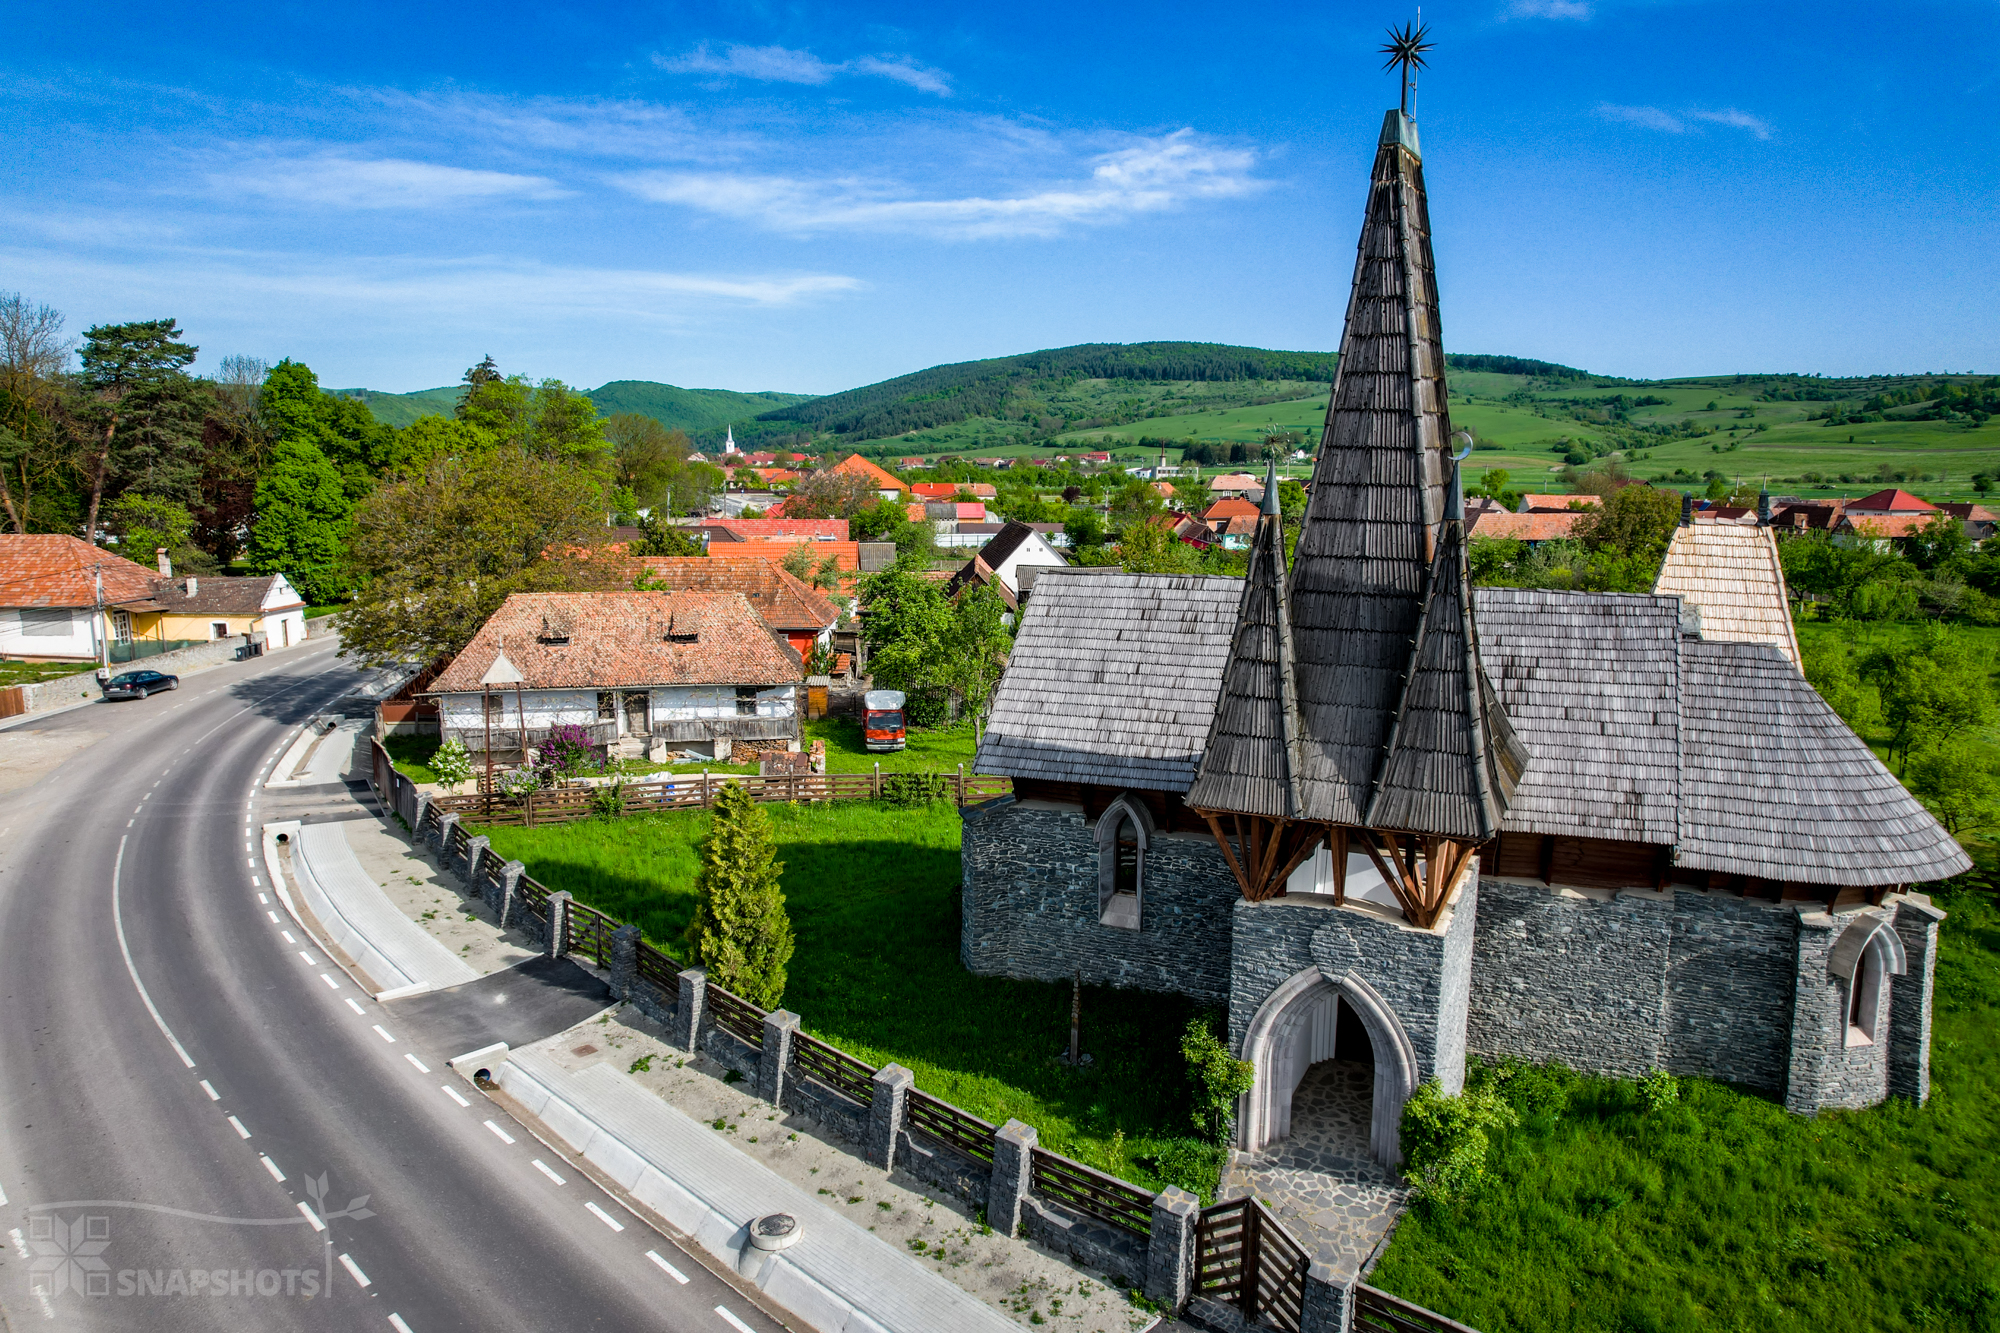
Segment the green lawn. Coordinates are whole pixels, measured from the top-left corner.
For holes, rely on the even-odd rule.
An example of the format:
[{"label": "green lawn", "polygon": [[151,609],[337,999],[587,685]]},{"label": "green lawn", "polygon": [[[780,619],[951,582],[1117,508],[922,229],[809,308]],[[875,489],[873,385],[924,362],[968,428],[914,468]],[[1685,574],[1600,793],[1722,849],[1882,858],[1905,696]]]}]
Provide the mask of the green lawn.
[{"label": "green lawn", "polygon": [[92,672],[95,664],[89,661],[63,662],[31,662],[7,660],[0,662],[0,688],[36,683]]},{"label": "green lawn", "polygon": [[383,739],[382,743],[397,771],[417,783],[434,783],[438,781],[436,774],[427,766],[440,744],[439,737],[432,735],[391,735]]},{"label": "green lawn", "polygon": [[953,773],[963,763],[969,776],[973,771],[974,735],[970,722],[947,729],[907,731],[905,750],[877,753],[866,750],[861,723],[849,718],[831,717],[805,723],[806,741],[825,740],[828,773],[873,772],[878,761],[883,772],[930,771]]},{"label": "green lawn", "polygon": [[[1152,1188],[1163,1184],[1150,1155],[1192,1131],[1178,1038],[1194,1010],[1187,1000],[1087,986],[1083,998],[1083,1045],[1096,1062],[1072,1072],[1052,1059],[1067,1046],[1070,987],[972,976],[959,963],[960,818],[946,803],[918,810],[846,801],[795,806],[769,805],[784,866],[783,883],[798,943],[784,1000],[812,1033],[871,1063],[898,1062],[914,1070],[918,1086],[998,1125],[1013,1116],[1037,1127],[1044,1145]],[[692,914],[697,845],[709,817],[689,812],[574,823],[553,828],[485,829],[500,855],[523,860],[536,880],[640,927],[648,938],[681,958],[679,938]]]},{"label": "green lawn", "polygon": [[2000,914],[1990,897],[1967,890],[1937,896],[1946,911],[1937,973],[1932,1101],[1922,1110],[1900,1101],[1865,1111],[1796,1118],[1765,1098],[1701,1080],[1681,1079],[1682,1104],[1648,1115],[1633,1083],[1529,1070],[1509,1084],[1524,1123],[1497,1136],[1485,1190],[1461,1207],[1412,1209],[1371,1281],[1488,1333],[1655,1330],[1768,1330],[1801,1333],[2000,1329],[2000,1050]]}]

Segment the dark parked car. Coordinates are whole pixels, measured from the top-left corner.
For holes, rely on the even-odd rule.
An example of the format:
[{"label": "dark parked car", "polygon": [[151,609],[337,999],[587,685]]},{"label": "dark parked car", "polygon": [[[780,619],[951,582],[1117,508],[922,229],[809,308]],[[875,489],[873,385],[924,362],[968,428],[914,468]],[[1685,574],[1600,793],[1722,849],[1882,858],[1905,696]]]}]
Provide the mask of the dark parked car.
[{"label": "dark parked car", "polygon": [[142,670],[123,673],[108,680],[103,687],[105,699],[120,699],[143,698],[157,691],[178,689],[179,681],[177,676],[149,670]]}]

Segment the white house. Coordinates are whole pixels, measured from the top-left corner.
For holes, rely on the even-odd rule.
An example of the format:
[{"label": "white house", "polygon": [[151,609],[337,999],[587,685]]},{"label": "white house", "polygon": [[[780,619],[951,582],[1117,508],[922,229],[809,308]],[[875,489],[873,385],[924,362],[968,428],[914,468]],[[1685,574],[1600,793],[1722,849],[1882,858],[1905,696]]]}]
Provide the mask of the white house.
[{"label": "white house", "polygon": [[1021,594],[1022,570],[1035,567],[1064,567],[1068,563],[1037,527],[1017,521],[1009,521],[980,549],[971,562],[954,577],[949,586],[952,592],[975,583],[993,587],[1011,608],[1018,608]]},{"label": "white house", "polygon": [[581,725],[595,743],[629,755],[691,751],[719,761],[767,750],[796,750],[800,744],[800,655],[766,624],[746,596],[736,592],[600,592],[512,594],[426,692],[438,699],[442,736],[460,739],[469,750],[514,756],[544,743],[557,725]]}]

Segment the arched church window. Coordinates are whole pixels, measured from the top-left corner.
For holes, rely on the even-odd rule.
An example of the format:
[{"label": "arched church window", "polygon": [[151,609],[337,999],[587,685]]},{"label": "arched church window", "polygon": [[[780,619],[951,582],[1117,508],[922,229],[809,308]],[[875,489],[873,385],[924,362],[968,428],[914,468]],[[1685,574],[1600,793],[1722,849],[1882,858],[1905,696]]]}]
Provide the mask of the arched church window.
[{"label": "arched church window", "polygon": [[1879,942],[1872,941],[1862,953],[1849,984],[1846,1042],[1848,1046],[1871,1044],[1875,1041],[1880,1007],[1880,992],[1883,969],[1882,951]]},{"label": "arched church window", "polygon": [[1148,849],[1153,831],[1144,803],[1123,795],[1110,805],[1098,821],[1097,838],[1099,849],[1099,923],[1123,929],[1140,929]]}]

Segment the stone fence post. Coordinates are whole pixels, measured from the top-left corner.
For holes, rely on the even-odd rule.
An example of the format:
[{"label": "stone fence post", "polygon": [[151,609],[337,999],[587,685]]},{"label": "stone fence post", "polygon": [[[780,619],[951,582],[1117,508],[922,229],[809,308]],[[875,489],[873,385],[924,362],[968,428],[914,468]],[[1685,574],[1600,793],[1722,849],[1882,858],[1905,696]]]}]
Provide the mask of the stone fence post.
[{"label": "stone fence post", "polygon": [[520,903],[518,892],[519,881],[525,873],[525,863],[511,859],[502,866],[499,886],[492,891],[497,895],[497,901],[489,899],[503,931],[513,928],[518,922]]},{"label": "stone fence post", "polygon": [[475,892],[480,892],[480,883],[479,879],[482,865],[490,847],[490,838],[482,833],[470,839],[467,848],[465,876],[467,887]]},{"label": "stone fence post", "polygon": [[763,1021],[763,1044],[758,1066],[757,1091],[760,1098],[782,1109],[795,1037],[800,1029],[801,1019],[797,1014],[782,1009],[765,1014]]},{"label": "stone fence post", "polygon": [[692,1055],[699,1055],[701,1033],[706,1020],[706,972],[702,967],[687,968],[678,974],[678,999],[675,1018],[674,1044]]},{"label": "stone fence post", "polygon": [[439,821],[435,845],[441,868],[451,869],[448,853],[451,843],[451,836],[454,829],[460,821],[460,817],[455,811],[444,815]]},{"label": "stone fence post", "polygon": [[909,1093],[914,1083],[913,1073],[905,1067],[891,1063],[880,1068],[873,1077],[865,1151],[866,1161],[885,1171],[894,1169],[898,1139],[904,1124]]},{"label": "stone fence post", "polygon": [[545,942],[545,955],[550,958],[561,958],[567,954],[567,923],[568,909],[572,895],[565,891],[559,890],[552,893],[547,902],[547,936]]},{"label": "stone fence post", "polygon": [[642,932],[637,926],[628,923],[617,928],[611,936],[609,989],[613,997],[622,1000],[629,1000],[633,993],[637,975],[637,954]]},{"label": "stone fence post", "polygon": [[1034,1127],[1011,1118],[996,1132],[987,1206],[987,1223],[996,1232],[1009,1238],[1017,1235],[1022,1223],[1031,1180],[1032,1152],[1038,1145],[1038,1132]]},{"label": "stone fence post", "polygon": [[409,825],[409,831],[412,842],[421,846],[423,840],[421,832],[428,811],[432,802],[431,794],[426,792],[417,792],[415,798],[415,802]]},{"label": "stone fence post", "polygon": [[1143,1290],[1148,1299],[1171,1310],[1179,1310],[1191,1293],[1194,1270],[1196,1233],[1200,1212],[1199,1198],[1184,1189],[1169,1185],[1156,1196],[1153,1206]]}]

